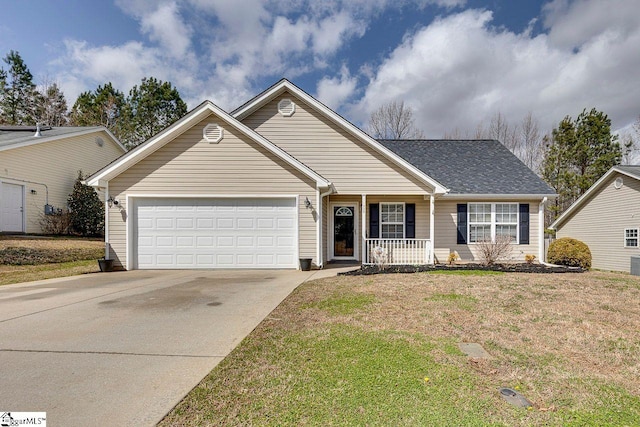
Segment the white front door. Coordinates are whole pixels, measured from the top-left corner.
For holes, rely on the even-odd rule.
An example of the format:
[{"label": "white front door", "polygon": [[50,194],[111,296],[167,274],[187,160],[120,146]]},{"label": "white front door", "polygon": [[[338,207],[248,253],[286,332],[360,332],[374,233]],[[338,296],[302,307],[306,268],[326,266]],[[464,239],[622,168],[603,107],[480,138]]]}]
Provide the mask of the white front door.
[{"label": "white front door", "polygon": [[1,188],[0,203],[0,231],[5,232],[24,232],[23,222],[24,214],[23,199],[24,201],[23,193],[24,193],[22,185],[7,183],[0,183]]},{"label": "white front door", "polygon": [[136,201],[136,268],[143,269],[250,268],[297,268],[297,215],[296,198],[206,198],[198,199],[186,198],[148,199],[142,198]]}]

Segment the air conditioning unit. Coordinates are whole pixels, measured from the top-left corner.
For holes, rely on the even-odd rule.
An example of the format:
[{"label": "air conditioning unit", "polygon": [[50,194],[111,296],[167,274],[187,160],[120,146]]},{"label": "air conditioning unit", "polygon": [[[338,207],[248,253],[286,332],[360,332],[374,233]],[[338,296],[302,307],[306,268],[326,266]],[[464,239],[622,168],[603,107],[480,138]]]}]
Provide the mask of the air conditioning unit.
[{"label": "air conditioning unit", "polygon": [[640,276],[640,256],[631,256],[630,263],[630,273],[631,275]]}]

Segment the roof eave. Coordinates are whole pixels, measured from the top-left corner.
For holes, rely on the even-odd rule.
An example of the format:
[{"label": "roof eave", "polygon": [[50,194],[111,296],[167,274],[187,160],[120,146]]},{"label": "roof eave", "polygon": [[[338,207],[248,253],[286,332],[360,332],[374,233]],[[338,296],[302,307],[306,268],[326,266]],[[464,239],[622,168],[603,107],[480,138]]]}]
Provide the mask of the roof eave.
[{"label": "roof eave", "polygon": [[66,133],[61,135],[33,137],[31,140],[29,140],[14,144],[5,146],[0,146],[0,151],[5,151],[18,148],[25,147],[42,143],[55,141],[61,139],[80,136],[88,134],[102,131],[106,132],[109,136],[123,152],[126,152],[126,148],[120,142],[105,126],[98,126],[80,130],[76,132]]},{"label": "roof eave", "polygon": [[509,194],[485,193],[449,193],[442,196],[442,198],[460,200],[486,200],[490,199],[495,200],[511,200],[515,199],[522,200],[542,200],[545,198],[551,199],[557,197],[557,194],[551,193],[543,193],[535,194],[531,193]]}]

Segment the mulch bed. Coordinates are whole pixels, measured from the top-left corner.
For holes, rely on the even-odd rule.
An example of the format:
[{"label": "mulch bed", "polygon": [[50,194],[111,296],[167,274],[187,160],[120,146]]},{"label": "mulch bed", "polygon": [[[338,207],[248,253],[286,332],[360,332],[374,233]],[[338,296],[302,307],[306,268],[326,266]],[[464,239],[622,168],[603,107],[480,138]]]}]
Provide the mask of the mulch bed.
[{"label": "mulch bed", "polygon": [[363,265],[360,269],[347,272],[339,273],[339,275],[355,276],[360,275],[386,274],[403,273],[411,273],[437,271],[460,271],[464,270],[477,271],[492,271],[522,273],[581,273],[587,271],[579,267],[551,266],[540,264],[515,263],[503,264],[485,265],[469,263],[470,264],[445,265],[447,264],[425,265],[397,265],[380,267],[376,265]]}]

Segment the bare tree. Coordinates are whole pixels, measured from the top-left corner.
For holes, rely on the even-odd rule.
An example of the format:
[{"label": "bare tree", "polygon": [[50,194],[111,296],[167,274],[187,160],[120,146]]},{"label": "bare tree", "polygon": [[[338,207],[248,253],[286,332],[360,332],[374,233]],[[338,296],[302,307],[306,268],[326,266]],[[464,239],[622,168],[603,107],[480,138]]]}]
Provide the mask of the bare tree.
[{"label": "bare tree", "polygon": [[371,114],[368,125],[366,127],[367,132],[376,139],[420,139],[424,138],[423,132],[415,126],[412,108],[405,106],[403,101],[398,102],[394,101],[383,105],[373,112]]},{"label": "bare tree", "polygon": [[41,124],[53,126],[64,126],[68,124],[68,113],[66,100],[64,96],[56,82],[51,82],[48,78],[44,78],[43,82],[37,89],[39,94],[37,98],[37,104],[34,109],[37,115],[37,121]]},{"label": "bare tree", "polygon": [[519,135],[518,148],[515,153],[530,169],[537,173],[539,173],[545,149],[543,138],[540,132],[538,123],[530,111],[523,119],[519,127]]},{"label": "bare tree", "polygon": [[490,139],[494,139],[499,141],[515,154],[518,148],[517,133],[517,126],[513,127],[509,124],[504,116],[498,111],[491,119],[489,126],[487,135]]}]

